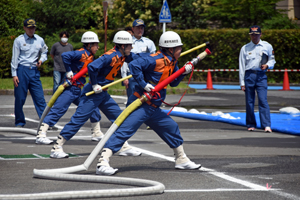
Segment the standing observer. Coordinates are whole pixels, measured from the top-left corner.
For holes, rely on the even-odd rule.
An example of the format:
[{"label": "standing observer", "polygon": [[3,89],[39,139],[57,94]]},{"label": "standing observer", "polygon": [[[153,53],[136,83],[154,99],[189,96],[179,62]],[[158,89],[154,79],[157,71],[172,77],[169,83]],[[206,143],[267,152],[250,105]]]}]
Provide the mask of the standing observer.
[{"label": "standing observer", "polygon": [[[132,27],[133,35],[133,41],[131,53],[132,52],[136,54],[139,53],[155,53],[156,51],[156,47],[153,41],[145,37],[143,37],[145,26],[144,21],[141,19],[136,19],[133,23]],[[128,99],[135,90],[135,87],[138,83],[132,78],[122,81],[126,88],[127,95]],[[130,70],[127,63],[125,61],[121,69],[121,74],[122,78],[123,78],[130,75]]]},{"label": "standing observer", "polygon": [[67,31],[63,31],[59,34],[60,40],[60,41],[55,43],[52,47],[50,52],[50,56],[51,56],[54,62],[53,73],[53,94],[54,94],[60,84],[61,85],[63,82],[66,74],[66,70],[62,60],[61,54],[64,52],[73,51],[73,47],[72,45],[68,43],[69,34]]},{"label": "standing observer", "polygon": [[255,91],[257,92],[258,98],[259,115],[261,127],[266,132],[272,132],[271,128],[270,111],[267,99],[267,77],[266,73],[267,69],[273,69],[276,62],[274,55],[274,51],[272,45],[267,42],[260,39],[262,35],[260,26],[255,25],[250,27],[249,35],[252,41],[242,47],[240,51],[239,60],[239,76],[241,89],[245,92],[246,108],[246,125],[249,131],[254,131],[257,126],[254,112],[255,98]]},{"label": "standing observer", "polygon": [[35,34],[36,27],[36,23],[34,19],[29,18],[24,21],[24,27],[25,33],[21,35],[14,40],[12,56],[11,67],[11,71],[13,79],[14,85],[15,106],[14,110],[15,116],[15,126],[22,127],[26,124],[25,117],[23,110],[23,106],[26,100],[28,89],[29,89],[31,95],[39,118],[40,118],[46,106],[42,85],[40,79],[40,73],[38,69],[41,65],[41,64],[47,60],[47,56],[48,48],[45,43],[43,39],[39,36]]}]

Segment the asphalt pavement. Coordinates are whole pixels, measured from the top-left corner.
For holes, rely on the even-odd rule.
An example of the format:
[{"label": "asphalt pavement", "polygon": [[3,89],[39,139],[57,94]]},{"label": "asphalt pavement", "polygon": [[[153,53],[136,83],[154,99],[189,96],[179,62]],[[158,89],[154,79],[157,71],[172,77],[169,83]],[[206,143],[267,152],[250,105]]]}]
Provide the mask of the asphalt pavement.
[{"label": "asphalt pavement", "polygon": [[[171,117],[178,123],[184,142],[185,152],[192,161],[203,164],[200,170],[174,170],[173,151],[157,136],[153,130],[147,130],[146,125],[142,125],[136,134],[129,140],[130,144],[143,152],[142,156],[136,157],[125,157],[114,155],[110,162],[111,166],[120,169],[114,177],[138,178],[156,181],[165,185],[164,193],[155,195],[148,195],[124,197],[114,197],[108,199],[140,199],[144,200],[161,199],[167,200],[182,199],[228,199],[232,200],[249,199],[300,199],[300,136],[285,134],[277,132],[265,133],[261,129],[254,132],[248,132],[246,127],[219,122],[193,120],[177,117]],[[90,121],[88,121],[74,137],[64,145],[64,151],[74,155],[67,159],[50,159],[49,156],[52,145],[36,145],[34,135],[14,131],[14,95],[0,95],[0,129],[4,127],[11,127],[12,131],[0,131],[0,195],[9,194],[21,194],[72,191],[131,188],[133,186],[98,183],[52,180],[33,177],[33,169],[50,169],[75,166],[83,163],[98,143],[91,141]],[[179,106],[189,109],[194,108],[208,113],[216,111],[229,112],[245,112],[245,101],[243,92],[239,90],[197,90],[196,94],[186,94]],[[273,91],[268,91],[268,100],[271,112],[278,113],[280,108],[290,106],[300,109],[300,91]],[[28,96],[24,109],[27,122],[24,129],[36,130],[39,120],[33,105],[31,96]],[[56,129],[48,131],[48,136],[52,139],[56,139],[60,129],[68,122],[75,111],[77,106],[72,105],[58,123]],[[96,158],[88,169],[77,174],[95,176],[95,169],[98,157]],[[101,129],[105,133],[112,124],[102,114]],[[112,96],[121,108],[125,107],[126,96]],[[168,95],[166,99],[167,103],[175,103],[180,99],[181,95]],[[46,101],[50,100],[51,96],[46,95]],[[169,107],[161,107],[165,110]]]}]

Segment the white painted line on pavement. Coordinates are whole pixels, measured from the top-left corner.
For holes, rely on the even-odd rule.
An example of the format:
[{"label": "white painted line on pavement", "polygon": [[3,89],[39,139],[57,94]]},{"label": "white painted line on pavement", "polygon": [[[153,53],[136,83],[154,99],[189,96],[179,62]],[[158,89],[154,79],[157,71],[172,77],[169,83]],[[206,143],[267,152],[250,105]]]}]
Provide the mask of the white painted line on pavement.
[{"label": "white painted line on pavement", "polygon": [[[223,179],[229,181],[245,186],[252,189],[232,189],[234,190],[228,189],[224,189],[200,190],[183,190],[186,191],[191,191],[195,192],[196,191],[200,192],[217,191],[272,191],[278,195],[286,198],[293,199],[299,199],[299,197],[295,196],[295,195],[279,191],[277,191],[281,189],[276,189],[268,188],[264,186],[262,186],[246,181],[232,177],[221,172],[218,172],[212,169],[202,167],[198,170],[207,172],[213,175]],[[175,161],[174,157],[171,157],[160,154],[146,150],[135,147],[134,148],[140,151],[145,154],[155,157],[161,158],[172,162],[176,162]],[[26,120],[39,123],[39,121],[27,118],[25,118]],[[0,115],[1,116],[9,116],[14,117],[13,113],[10,115]],[[171,192],[180,191],[182,190],[169,190],[170,193]],[[91,137],[89,136],[76,136],[79,137]],[[168,190],[165,190],[165,192],[168,192]]]},{"label": "white painted line on pavement", "polygon": [[[266,186],[262,186],[246,181],[232,177],[221,172],[218,172],[212,169],[202,167],[198,170],[202,171],[209,172],[208,173],[228,181],[230,181],[247,187],[251,189],[218,189],[220,188],[208,190],[210,189],[190,190],[165,190],[165,192],[208,192],[221,191],[219,192],[226,191],[269,191],[283,197],[287,199],[297,200],[300,199],[298,196],[280,191],[278,191],[282,189],[267,188]],[[171,157],[160,154],[146,150],[135,147],[134,148],[139,151],[140,151],[145,154],[155,157],[161,158],[172,162],[176,162],[175,161],[174,157]]]},{"label": "white painted line on pavement", "polygon": [[[229,181],[245,186],[254,190],[266,191],[270,190],[263,186],[258,185],[250,182],[241,180],[227,175],[221,172],[218,172],[212,169],[202,167],[198,170],[207,172],[213,175],[226,180]],[[156,153],[142,149],[135,147],[134,148],[143,153],[154,157],[158,157],[172,162],[176,162],[175,161],[174,157],[165,156],[161,154]]]},{"label": "white painted line on pavement", "polygon": [[[171,192],[169,193],[174,192],[219,192],[236,191],[266,191],[264,190],[260,190],[250,189],[246,189],[230,188],[218,188],[214,189],[200,189],[194,190],[196,189],[179,190],[164,190],[164,192]],[[280,190],[278,189],[268,189],[271,190]]]}]

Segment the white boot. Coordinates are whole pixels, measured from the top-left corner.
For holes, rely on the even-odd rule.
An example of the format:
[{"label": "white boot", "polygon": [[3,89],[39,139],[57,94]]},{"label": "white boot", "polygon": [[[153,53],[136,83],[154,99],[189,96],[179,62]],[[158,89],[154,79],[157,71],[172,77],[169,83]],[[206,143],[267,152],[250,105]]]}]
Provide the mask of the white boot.
[{"label": "white boot", "polygon": [[49,127],[49,125],[45,123],[42,123],[38,132],[35,143],[38,144],[52,144],[53,142],[53,140],[50,140],[50,139],[46,137],[47,131]]},{"label": "white boot", "polygon": [[109,159],[113,154],[113,153],[110,149],[106,148],[104,148],[101,153],[101,155],[98,161],[98,163],[96,169],[96,174],[99,175],[111,175],[115,174],[118,169],[113,169],[115,168],[110,167],[109,163]]},{"label": "white boot", "polygon": [[53,158],[67,158],[70,156],[64,152],[62,147],[66,141],[66,139],[64,138],[60,135],[59,134],[58,138],[53,147],[51,150],[51,152],[50,157]]},{"label": "white boot", "polygon": [[97,142],[101,140],[104,136],[104,135],[101,131],[100,126],[100,122],[94,122],[96,123],[91,123],[92,136],[91,139],[93,141],[97,141]]},{"label": "white boot", "polygon": [[122,156],[139,156],[143,153],[139,151],[134,149],[133,147],[129,145],[127,141],[126,141],[123,145],[121,149],[119,150],[119,154],[117,155]]},{"label": "white boot", "polygon": [[184,152],[183,146],[181,145],[178,147],[173,149],[175,156],[175,168],[178,169],[197,169],[201,167],[201,165],[200,164],[196,164],[189,159]]}]

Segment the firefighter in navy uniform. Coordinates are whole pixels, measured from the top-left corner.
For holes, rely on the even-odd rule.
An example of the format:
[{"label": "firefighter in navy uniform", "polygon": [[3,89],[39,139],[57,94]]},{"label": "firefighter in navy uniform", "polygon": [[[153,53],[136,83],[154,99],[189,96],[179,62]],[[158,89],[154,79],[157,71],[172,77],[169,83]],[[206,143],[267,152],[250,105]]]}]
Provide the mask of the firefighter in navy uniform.
[{"label": "firefighter in navy uniform", "polygon": [[[69,156],[64,152],[62,147],[64,143],[72,138],[89,118],[93,114],[94,110],[99,108],[111,122],[114,122],[122,111],[118,105],[108,93],[107,90],[102,90],[102,86],[106,85],[114,81],[114,79],[124,62],[131,62],[133,57],[131,52],[132,44],[132,36],[126,31],[120,31],[115,34],[113,41],[115,43],[115,47],[102,55],[102,56],[88,65],[88,71],[90,79],[90,82],[85,85],[83,89],[79,104],[70,122],[67,123],[60,133],[56,142],[51,151],[51,158],[66,158]],[[126,142],[118,155],[127,156],[137,156],[141,155],[141,152],[135,150]],[[84,94],[94,90],[95,94],[87,96]]]},{"label": "firefighter in navy uniform", "polygon": [[[124,142],[128,140],[137,131],[140,126],[144,123],[151,128],[167,143],[169,147],[173,149],[175,156],[175,169],[197,169],[201,167],[201,164],[196,164],[189,159],[184,152],[183,145],[183,140],[180,134],[178,124],[169,116],[159,108],[159,107],[166,96],[166,87],[159,92],[161,98],[153,98],[140,106],[129,115],[120,126],[112,135],[106,143],[103,149],[96,168],[96,174],[101,175],[113,175],[117,170],[109,166],[109,158],[121,148]],[[177,33],[169,31],[162,34],[159,41],[160,50],[154,54],[145,55],[138,58],[129,63],[129,67],[134,79],[136,80],[139,86],[135,88],[135,93],[131,95],[128,101],[128,105],[141,96],[145,91],[150,92],[152,88],[153,90],[155,85],[163,81],[178,70],[177,61],[182,50],[182,45],[180,36]],[[170,86],[176,87],[185,76],[192,71],[192,64],[186,64],[184,73],[170,83]]]},{"label": "firefighter in navy uniform", "polygon": [[[47,131],[49,127],[53,127],[59,120],[67,111],[72,102],[73,103],[78,106],[81,93],[81,89],[84,85],[86,81],[85,76],[81,77],[69,87],[67,87],[57,99],[50,111],[44,119],[36,138],[36,144],[50,144],[54,142],[46,137]],[[100,47],[98,46],[99,40],[97,34],[93,32],[89,31],[83,34],[81,40],[83,44],[83,48],[75,51],[70,51],[62,53],[62,59],[67,72],[66,76],[70,79],[70,78],[81,70],[85,69],[89,63],[91,63],[94,59],[94,55]],[[92,141],[98,141],[104,136],[100,129],[100,113],[97,108],[90,118],[92,129]]]}]

